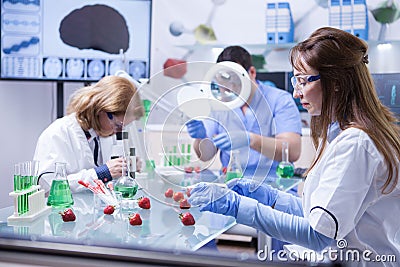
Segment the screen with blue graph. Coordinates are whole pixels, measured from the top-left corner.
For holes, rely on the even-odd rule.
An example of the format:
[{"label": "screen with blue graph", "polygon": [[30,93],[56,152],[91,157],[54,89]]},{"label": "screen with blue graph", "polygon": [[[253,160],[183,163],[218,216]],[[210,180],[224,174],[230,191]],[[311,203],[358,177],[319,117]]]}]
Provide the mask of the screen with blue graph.
[{"label": "screen with blue graph", "polygon": [[380,74],[372,74],[373,78],[379,98],[383,104],[391,109],[391,111],[395,113],[400,118],[400,73],[382,73]]},{"label": "screen with blue graph", "polygon": [[123,69],[136,79],[149,77],[151,22],[151,0],[98,0],[94,1],[86,0],[1,0],[1,79],[9,79],[87,81],[96,81],[104,76],[113,74],[118,70]]}]

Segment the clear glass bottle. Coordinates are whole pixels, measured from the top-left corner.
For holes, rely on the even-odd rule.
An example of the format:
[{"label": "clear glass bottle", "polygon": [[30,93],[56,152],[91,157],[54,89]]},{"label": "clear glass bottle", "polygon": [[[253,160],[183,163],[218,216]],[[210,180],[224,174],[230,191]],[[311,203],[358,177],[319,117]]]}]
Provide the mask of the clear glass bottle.
[{"label": "clear glass bottle", "polygon": [[294,173],[294,165],[290,162],[289,161],[289,146],[288,142],[282,142],[282,160],[278,165],[278,166],[276,170],[276,174],[281,178],[289,178],[293,177]]},{"label": "clear glass bottle", "polygon": [[[132,199],[136,194],[138,189],[138,185],[134,179],[128,175],[128,171],[127,168],[123,168],[122,172],[122,176],[118,179],[114,185],[114,190],[117,192],[121,192],[123,200],[124,199]],[[125,157],[127,163],[129,164],[129,158]]]},{"label": "clear glass bottle", "polygon": [[67,177],[66,172],[66,163],[56,162],[55,165],[55,176],[52,183],[49,195],[46,205],[58,208],[64,208],[72,206],[74,202]]},{"label": "clear glass bottle", "polygon": [[231,150],[230,159],[229,163],[227,167],[225,182],[227,182],[230,180],[237,178],[242,178],[243,176],[243,174],[241,166],[239,157],[240,153],[239,150]]}]

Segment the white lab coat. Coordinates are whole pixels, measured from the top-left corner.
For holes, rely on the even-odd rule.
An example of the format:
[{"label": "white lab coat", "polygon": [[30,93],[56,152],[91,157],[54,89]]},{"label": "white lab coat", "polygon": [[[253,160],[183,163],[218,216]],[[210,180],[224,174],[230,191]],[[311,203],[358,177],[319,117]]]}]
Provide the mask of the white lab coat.
[{"label": "white lab coat", "polygon": [[[55,162],[63,162],[67,163],[66,170],[70,188],[74,192],[86,189],[78,183],[79,180],[88,181],[92,179],[97,179],[97,175],[94,169],[95,166],[93,153],[90,147],[86,136],[76,119],[75,113],[56,120],[48,128],[43,131],[38,140],[34,156],[34,160],[40,161],[39,166],[39,174],[50,171],[54,171]],[[40,179],[40,184],[45,191],[49,191],[54,174],[45,174]]]},{"label": "white lab coat", "polygon": [[[381,188],[387,176],[387,171],[383,157],[379,152],[373,142],[365,132],[355,128],[345,130],[327,146],[323,156],[318,164],[308,175],[304,185],[303,202],[304,217],[308,219],[312,228],[321,233],[337,240],[344,239],[347,243],[346,250],[356,249],[360,251],[370,250],[373,254],[368,257],[374,259],[376,255],[395,255],[398,262],[400,258],[400,229],[399,225],[400,203],[400,183],[390,195],[381,194]],[[388,263],[384,266],[396,266],[396,262]],[[372,263],[364,262],[365,267]]]}]

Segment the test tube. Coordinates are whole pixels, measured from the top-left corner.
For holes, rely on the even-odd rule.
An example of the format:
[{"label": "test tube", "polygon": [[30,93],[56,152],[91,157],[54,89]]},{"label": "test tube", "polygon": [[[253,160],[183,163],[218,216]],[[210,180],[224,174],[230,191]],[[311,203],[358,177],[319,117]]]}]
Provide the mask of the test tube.
[{"label": "test tube", "polygon": [[191,160],[191,144],[187,144],[187,161],[190,162]]},{"label": "test tube", "polygon": [[31,180],[31,185],[37,185],[38,181],[39,167],[39,161],[35,160],[34,160],[30,162],[31,166],[30,172]]},{"label": "test tube", "polygon": [[[22,189],[21,173],[23,165],[22,163],[18,163],[14,165],[14,191],[16,192],[20,192]],[[17,210],[18,215],[22,214],[23,200],[23,196],[19,195],[18,197],[17,195],[17,207],[16,212]]]},{"label": "test tube", "polygon": [[21,178],[21,165],[22,164],[18,163],[14,165],[14,191],[17,192],[21,190],[21,186],[20,182]]},{"label": "test tube", "polygon": [[180,154],[181,152],[180,160],[182,165],[185,165],[185,156],[184,158],[185,150],[185,145],[183,144],[181,144],[181,149]]},{"label": "test tube", "polygon": [[[30,162],[25,162],[21,163],[21,170],[20,185],[21,191],[28,189],[30,186],[30,178],[29,176]],[[22,194],[22,195],[18,197],[20,198],[18,202],[18,211],[19,215],[26,213],[28,210],[28,194]]]},{"label": "test tube", "polygon": [[173,165],[176,166],[178,165],[177,158],[177,146],[173,146]]}]

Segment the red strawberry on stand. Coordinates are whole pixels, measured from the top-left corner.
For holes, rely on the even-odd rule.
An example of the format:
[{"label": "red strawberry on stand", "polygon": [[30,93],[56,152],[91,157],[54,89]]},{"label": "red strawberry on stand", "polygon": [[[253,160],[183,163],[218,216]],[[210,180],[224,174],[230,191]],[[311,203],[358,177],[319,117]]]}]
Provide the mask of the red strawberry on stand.
[{"label": "red strawberry on stand", "polygon": [[109,215],[113,214],[115,210],[115,206],[111,205],[107,205],[104,209],[104,211],[103,209],[104,214],[108,214]]},{"label": "red strawberry on stand", "polygon": [[165,194],[164,192],[165,197],[170,198],[172,198],[174,193],[173,189],[172,188],[168,188],[165,192]]},{"label": "red strawberry on stand", "polygon": [[191,213],[187,212],[183,214],[181,214],[183,213],[179,214],[180,221],[181,219],[182,224],[186,226],[193,225],[195,224],[195,220]]},{"label": "red strawberry on stand", "polygon": [[151,205],[150,203],[150,199],[147,197],[142,197],[138,199],[138,203],[139,207],[141,207],[143,209],[150,209]]},{"label": "red strawberry on stand", "polygon": [[129,221],[130,225],[134,226],[141,225],[142,225],[142,220],[139,213],[133,213],[133,214],[129,216]]},{"label": "red strawberry on stand", "polygon": [[61,216],[64,222],[76,221],[76,217],[74,213],[71,208],[68,208],[63,211],[64,212],[60,212],[58,213],[62,215]]},{"label": "red strawberry on stand", "polygon": [[190,209],[191,207],[191,206],[187,199],[182,199],[184,200],[180,201],[180,209]]}]

